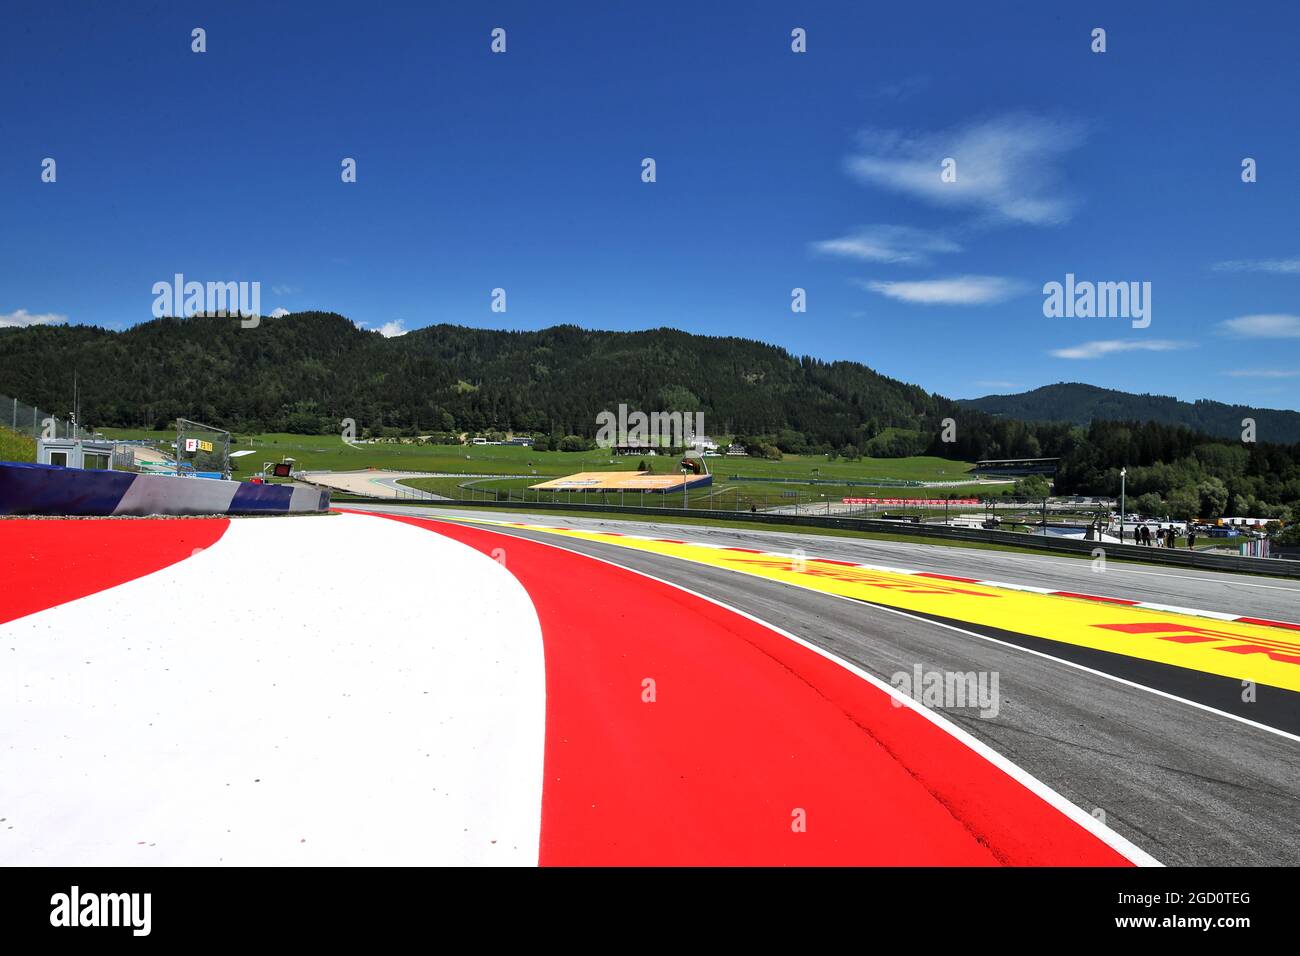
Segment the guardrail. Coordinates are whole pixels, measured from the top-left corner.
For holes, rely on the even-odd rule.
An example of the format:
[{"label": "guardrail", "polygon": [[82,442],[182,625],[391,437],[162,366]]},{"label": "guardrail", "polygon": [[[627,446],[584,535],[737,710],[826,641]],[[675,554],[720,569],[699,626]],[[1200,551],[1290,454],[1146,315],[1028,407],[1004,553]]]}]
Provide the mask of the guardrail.
[{"label": "guardrail", "polygon": [[403,501],[442,501],[449,500],[442,496],[417,488],[398,484],[392,486],[396,493],[394,500]]},{"label": "guardrail", "polygon": [[[1012,532],[984,530],[867,518],[742,512],[727,510],[664,508],[556,502],[534,502],[443,499],[425,504],[436,506],[534,510],[649,515],[668,520],[686,517],[749,522],[782,526],[830,528],[999,545],[1092,556],[1099,551],[1108,559],[1131,560],[1177,567],[1224,571],[1300,579],[1300,560],[1207,554],[1201,552],[1151,548],[1134,545],[1057,538]],[[346,496],[346,500],[391,505],[396,499]],[[345,500],[345,496],[335,494],[336,503]]]},{"label": "guardrail", "polygon": [[[871,479],[795,478],[779,476],[746,476],[737,474],[725,475],[716,472],[714,477],[726,477],[729,481],[747,482],[818,485],[866,487],[893,487],[908,488],[923,487],[925,483],[919,480],[905,479]],[[952,484],[975,484],[971,482],[955,482]]]}]

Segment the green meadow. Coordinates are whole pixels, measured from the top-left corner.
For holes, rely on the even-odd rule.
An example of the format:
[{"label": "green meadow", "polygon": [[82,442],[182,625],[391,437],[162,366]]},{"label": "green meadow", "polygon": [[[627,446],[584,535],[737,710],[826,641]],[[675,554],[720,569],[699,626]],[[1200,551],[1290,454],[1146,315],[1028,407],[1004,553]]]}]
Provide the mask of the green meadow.
[{"label": "green meadow", "polygon": [[[657,507],[747,511],[797,505],[802,509],[827,509],[827,502],[837,502],[846,497],[912,498],[973,497],[1000,495],[1009,492],[1011,485],[964,486],[938,489],[883,487],[832,484],[815,486],[797,482],[759,482],[733,481],[716,474],[712,486],[688,491],[684,497],[681,492],[651,493],[607,491],[533,491],[527,487],[540,479],[444,478],[420,478],[402,479],[401,484],[447,497],[466,499],[490,497],[521,502],[542,501]],[[900,506],[895,511],[907,510]]]},{"label": "green meadow", "polygon": [[36,442],[30,436],[15,432],[6,427],[0,426],[0,461],[34,462],[36,455]]},{"label": "green meadow", "polygon": [[[286,457],[294,459],[296,469],[336,471],[374,469],[441,472],[453,477],[406,479],[403,484],[449,497],[486,496],[532,498],[537,494],[527,490],[530,484],[581,471],[633,470],[643,461],[656,474],[678,473],[675,457],[616,457],[601,449],[580,452],[536,451],[526,447],[487,445],[441,445],[382,442],[349,446],[336,436],[273,434],[232,435],[231,451],[249,449],[256,453],[233,461],[236,479],[259,473],[264,462],[277,462]],[[978,485],[971,478],[971,463],[926,456],[895,459],[865,458],[854,461],[790,455],[779,461],[747,457],[711,457],[705,460],[714,476],[713,487],[688,493],[686,505],[692,508],[723,508],[742,511],[785,504],[816,505],[846,497],[925,497],[999,495],[1009,490],[1011,485]],[[107,437],[171,442],[175,433],[124,429],[104,429]],[[683,505],[681,493],[645,496],[647,504],[674,507]],[[904,486],[904,482],[957,481],[972,480],[959,486],[938,488]],[[573,495],[572,500],[602,501],[599,492]],[[603,493],[604,501],[617,503],[617,492]],[[554,500],[568,500],[568,493],[555,493]],[[635,493],[625,493],[623,502],[631,504]]]}]

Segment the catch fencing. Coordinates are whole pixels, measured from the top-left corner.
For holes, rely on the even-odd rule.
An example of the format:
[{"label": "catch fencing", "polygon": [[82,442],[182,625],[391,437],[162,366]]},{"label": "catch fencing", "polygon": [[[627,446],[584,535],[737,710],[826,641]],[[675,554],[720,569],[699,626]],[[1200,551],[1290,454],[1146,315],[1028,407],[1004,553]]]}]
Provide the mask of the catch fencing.
[{"label": "catch fencing", "polygon": [[0,422],[18,434],[25,435],[35,440],[88,438],[96,436],[82,428],[75,426],[70,419],[61,418],[47,411],[20,401],[16,398],[0,394]]}]

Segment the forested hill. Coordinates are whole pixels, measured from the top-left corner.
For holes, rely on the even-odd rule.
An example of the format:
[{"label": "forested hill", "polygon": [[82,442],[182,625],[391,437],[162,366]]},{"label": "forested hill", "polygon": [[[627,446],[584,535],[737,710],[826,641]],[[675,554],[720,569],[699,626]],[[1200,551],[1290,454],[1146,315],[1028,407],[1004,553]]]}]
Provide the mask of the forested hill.
[{"label": "forested hill", "polygon": [[606,333],[565,325],[534,332],[510,332],[437,325],[391,338],[360,329],[340,314],[309,312],[262,320],[257,328],[245,329],[233,318],[156,319],[122,332],[72,325],[0,330],[0,391],[64,415],[68,411],[77,370],[83,422],[96,426],[153,426],[183,416],[241,431],[334,432],[343,417],[355,419],[358,428],[433,431],[504,429],[583,435],[594,434],[597,413],[626,401],[631,409],[703,411],[707,430],[721,434],[788,432],[786,445],[862,445],[889,426],[933,431],[939,418],[957,409],[950,401],[880,375],[860,363],[798,358],[779,348],[752,340],[700,336],[669,329]]},{"label": "forested hill", "polygon": [[1127,393],[1080,383],[1061,383],[1018,394],[989,396],[959,402],[964,406],[999,416],[1028,421],[1045,421],[1087,424],[1093,421],[1147,421],[1183,426],[1208,435],[1238,439],[1242,436],[1242,418],[1254,418],[1258,439],[1282,443],[1300,442],[1300,412],[1258,408],[1202,400],[1190,403],[1166,396]]},{"label": "forested hill", "polygon": [[[76,370],[83,425],[169,428],[176,417],[192,418],[240,432],[338,433],[345,417],[370,434],[517,431],[591,439],[603,410],[703,411],[707,432],[737,439],[753,454],[832,453],[855,459],[928,453],[955,460],[1048,456],[1062,459],[1054,485],[1058,494],[1118,494],[1120,466],[1128,466],[1127,489],[1148,513],[1213,516],[1225,513],[1282,517],[1300,508],[1300,444],[1276,445],[1273,420],[1258,410],[1259,443],[1242,444],[1239,433],[1213,440],[1184,426],[1149,421],[1149,408],[1133,408],[1131,422],[1092,421],[1087,428],[1045,419],[1066,413],[1044,401],[1022,407],[1021,419],[990,415],[880,375],[858,362],[822,362],[752,340],[698,336],[670,329],[604,333],[565,325],[535,332],[506,332],[440,325],[388,339],[333,313],[297,313],[244,329],[234,318],[157,319],[118,333],[81,325],[0,329],[0,391],[63,417],[70,408]],[[946,442],[942,419],[951,416],[957,426]]]}]

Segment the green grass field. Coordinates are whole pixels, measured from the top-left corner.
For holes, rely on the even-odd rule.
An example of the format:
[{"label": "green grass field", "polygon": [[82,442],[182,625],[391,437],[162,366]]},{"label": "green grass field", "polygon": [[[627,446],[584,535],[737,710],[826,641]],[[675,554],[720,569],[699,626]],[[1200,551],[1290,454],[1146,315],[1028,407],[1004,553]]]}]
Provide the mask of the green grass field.
[{"label": "green grass field", "polygon": [[899,459],[865,458],[856,461],[828,460],[823,456],[786,456],[782,461],[770,461],[765,459],[724,457],[708,459],[711,471],[720,476],[740,475],[746,477],[812,478],[863,481],[882,479],[889,481],[913,480],[918,481],[957,481],[974,478],[969,474],[974,464],[926,456],[919,456]]},{"label": "green grass field", "polygon": [[[913,498],[939,498],[948,493],[963,497],[993,496],[1008,493],[1010,485],[935,489],[832,485],[812,485],[793,483],[731,481],[717,475],[710,488],[693,490],[687,494],[687,506],[696,509],[748,511],[752,507],[759,510],[798,503],[801,508],[824,508],[827,501],[837,502],[846,497]],[[458,498],[508,497],[517,501],[538,500],[538,493],[527,489],[539,479],[432,478],[402,479],[401,484],[447,497]],[[642,495],[637,492],[577,492],[541,492],[541,501],[638,505],[675,508],[684,507],[681,492]]]},{"label": "green grass field", "polygon": [[[518,496],[531,483],[580,471],[633,470],[642,458],[614,457],[602,449],[583,452],[536,451],[514,446],[460,446],[384,443],[348,446],[339,437],[281,434],[233,435],[231,450],[251,449],[259,453],[237,460],[236,478],[259,472],[263,463],[291,456],[302,470],[358,470],[368,468],[444,472],[457,475],[528,475],[527,479],[416,478],[404,483],[439,494],[462,497],[467,487],[478,493],[513,492]],[[986,485],[933,489],[847,484],[820,485],[798,484],[812,479],[848,481],[954,481],[970,476],[971,463],[922,456],[900,459],[827,460],[822,456],[787,456],[783,461],[721,457],[706,459],[715,477],[714,488],[690,495],[692,506],[704,506],[705,496],[728,507],[746,511],[752,503],[780,504],[783,500],[807,502],[846,497],[937,497],[946,494],[1003,494],[1010,485]],[[103,429],[108,437],[174,441],[174,433],[121,429]],[[656,474],[676,473],[676,459],[659,457],[644,459]],[[652,496],[671,506],[682,504],[679,495]],[[778,479],[751,482],[745,478]]]},{"label": "green grass field", "polygon": [[36,458],[36,441],[29,436],[15,432],[0,425],[0,461],[34,462]]},{"label": "green grass field", "polygon": [[[612,460],[607,452],[535,452],[528,448],[504,446],[466,446],[383,443],[348,446],[337,436],[318,436],[273,433],[268,434],[232,436],[231,450],[251,449],[260,453],[244,457],[241,472],[256,473],[265,461],[277,461],[284,456],[295,458],[297,468],[305,470],[357,470],[371,468],[399,470],[452,472],[464,474],[528,474],[534,472],[542,476],[557,476],[579,471],[631,469],[637,462],[626,459]],[[173,441],[176,433],[121,429],[102,429],[107,437]],[[659,470],[667,469],[667,459],[662,459]]]}]

